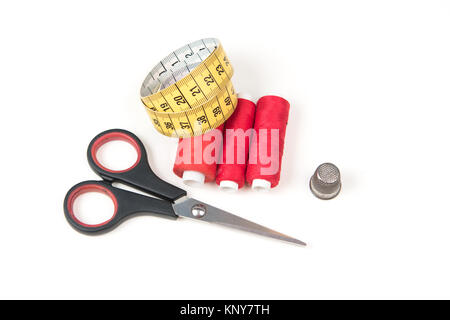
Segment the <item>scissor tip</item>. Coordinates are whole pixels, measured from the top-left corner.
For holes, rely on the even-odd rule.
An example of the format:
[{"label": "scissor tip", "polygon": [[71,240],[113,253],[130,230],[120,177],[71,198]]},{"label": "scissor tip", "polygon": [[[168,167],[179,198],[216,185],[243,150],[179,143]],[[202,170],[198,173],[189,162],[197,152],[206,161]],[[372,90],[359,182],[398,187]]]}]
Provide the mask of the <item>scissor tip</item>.
[{"label": "scissor tip", "polygon": [[300,240],[286,236],[282,237],[278,237],[278,239],[295,244],[305,247],[308,245],[304,242]]},{"label": "scissor tip", "polygon": [[294,243],[298,244],[298,245],[306,247],[308,245],[304,242],[299,240],[295,240],[297,241],[294,241]]}]

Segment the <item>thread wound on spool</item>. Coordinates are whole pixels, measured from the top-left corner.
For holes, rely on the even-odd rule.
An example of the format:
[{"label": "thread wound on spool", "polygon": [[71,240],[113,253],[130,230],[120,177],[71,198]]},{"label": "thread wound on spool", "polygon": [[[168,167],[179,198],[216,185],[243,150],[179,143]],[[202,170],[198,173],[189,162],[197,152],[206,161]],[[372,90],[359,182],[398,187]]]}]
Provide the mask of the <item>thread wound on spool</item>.
[{"label": "thread wound on spool", "polygon": [[252,185],[255,179],[265,180],[270,183],[271,188],[275,187],[279,184],[286,129],[289,113],[290,105],[288,101],[278,96],[264,96],[258,100],[255,117],[254,132],[250,147],[249,162],[247,167],[246,178],[247,182]]},{"label": "thread wound on spool", "polygon": [[[223,185],[228,187],[232,186],[229,182],[233,182],[237,184],[237,188],[242,188],[245,184],[245,174],[248,161],[249,148],[256,106],[251,100],[241,98],[242,96],[249,97],[248,95],[238,94],[238,103],[232,116],[225,122],[224,141],[222,151],[223,162],[218,165],[217,172],[216,183],[224,189]],[[221,183],[227,181],[227,183]]]},{"label": "thread wound on spool", "polygon": [[[205,182],[210,182],[215,181],[217,164],[218,162],[222,145],[223,125],[208,132],[204,135],[187,138],[183,138],[179,140],[175,163],[173,169],[174,173],[186,182],[196,182],[201,184]],[[201,178],[203,174],[204,179]]]}]

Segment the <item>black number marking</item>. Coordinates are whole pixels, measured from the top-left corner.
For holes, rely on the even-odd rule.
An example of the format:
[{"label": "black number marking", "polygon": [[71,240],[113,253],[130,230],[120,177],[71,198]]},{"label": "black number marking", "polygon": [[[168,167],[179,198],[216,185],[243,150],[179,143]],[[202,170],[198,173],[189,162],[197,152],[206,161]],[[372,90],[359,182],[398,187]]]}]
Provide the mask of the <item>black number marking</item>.
[{"label": "black number marking", "polygon": [[164,122],[166,129],[173,130],[174,128],[173,124],[170,122]]},{"label": "black number marking", "polygon": [[160,106],[163,110],[165,112],[169,110],[170,108],[170,106],[166,103],[162,103]]},{"label": "black number marking", "polygon": [[225,62],[226,66],[229,66],[229,61],[227,57],[225,56],[224,55],[223,61]]},{"label": "black number marking", "polygon": [[179,105],[186,103],[185,98],[184,100],[183,96],[176,96],[174,99],[178,106]]},{"label": "black number marking", "polygon": [[213,109],[214,118],[215,117],[217,117],[220,113],[221,115],[222,111],[220,107],[221,106],[217,106],[217,107]]},{"label": "black number marking", "polygon": [[230,97],[228,97],[224,99],[224,102],[227,104],[225,105],[230,105],[231,103],[232,102]]},{"label": "black number marking", "polygon": [[225,71],[222,65],[218,65],[216,68],[216,70],[218,73],[220,75],[225,72]]},{"label": "black number marking", "polygon": [[194,96],[195,98],[196,95],[201,93],[200,89],[196,86],[190,89],[190,90],[192,94],[192,96]]},{"label": "black number marking", "polygon": [[206,116],[200,116],[202,117],[198,117],[197,120],[199,123],[206,123],[207,121]]},{"label": "black number marking", "polygon": [[161,126],[158,120],[156,119],[153,120],[155,124],[156,125],[160,127]]},{"label": "black number marking", "polygon": [[189,129],[190,127],[189,123],[187,122],[180,122],[180,125],[182,129]]},{"label": "black number marking", "polygon": [[185,54],[185,57],[186,59],[192,56],[193,55],[195,54],[193,53],[189,53]]},{"label": "black number marking", "polygon": [[206,77],[205,76],[204,80],[207,86],[210,86],[213,82],[214,84],[214,80],[212,76],[212,75],[210,75]]}]

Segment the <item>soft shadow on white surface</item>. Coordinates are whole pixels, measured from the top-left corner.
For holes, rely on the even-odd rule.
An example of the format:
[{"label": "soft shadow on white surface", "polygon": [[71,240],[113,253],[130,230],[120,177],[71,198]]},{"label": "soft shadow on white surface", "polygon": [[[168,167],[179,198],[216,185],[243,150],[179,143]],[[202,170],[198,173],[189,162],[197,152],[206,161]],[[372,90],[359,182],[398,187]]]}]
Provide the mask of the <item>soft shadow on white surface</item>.
[{"label": "soft shadow on white surface", "polygon": [[[195,2],[173,1],[169,21],[167,3],[143,1],[122,3],[82,0],[73,3],[45,0],[0,3],[0,27],[3,31],[0,76],[3,138],[0,237],[0,298],[177,298],[181,299],[376,298],[450,298],[449,218],[448,191],[450,152],[448,147],[450,108],[450,42],[450,3],[443,1],[276,1],[261,1]],[[234,194],[220,192],[214,183],[200,188],[185,187],[172,171],[177,141],[156,133],[139,99],[140,83],[159,60],[178,47],[206,36],[219,37],[235,69],[235,89],[259,97],[266,94],[280,94],[292,103],[280,186],[263,195],[247,188]],[[67,190],[79,181],[99,178],[90,169],[85,155],[89,142],[98,132],[117,127],[132,131],[144,142],[153,171],[161,178],[188,190],[191,196],[309,243],[304,249],[255,236],[180,219],[175,221],[150,217],[132,218],[110,233],[95,238],[76,233],[65,220],[62,205]],[[335,199],[323,202],[312,195],[307,182],[319,164],[327,161],[335,163],[342,172],[343,192]]]}]

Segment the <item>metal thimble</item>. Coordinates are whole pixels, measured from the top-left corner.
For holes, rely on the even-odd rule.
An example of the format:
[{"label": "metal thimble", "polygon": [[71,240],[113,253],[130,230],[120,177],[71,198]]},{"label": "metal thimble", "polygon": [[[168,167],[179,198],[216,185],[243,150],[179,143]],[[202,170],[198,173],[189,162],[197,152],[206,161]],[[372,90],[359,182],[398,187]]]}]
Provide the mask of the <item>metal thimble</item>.
[{"label": "metal thimble", "polygon": [[331,163],[323,163],[318,167],[313,175],[310,180],[310,188],[312,192],[317,198],[325,200],[334,198],[338,195],[341,189],[341,181],[339,169],[335,165]]}]

